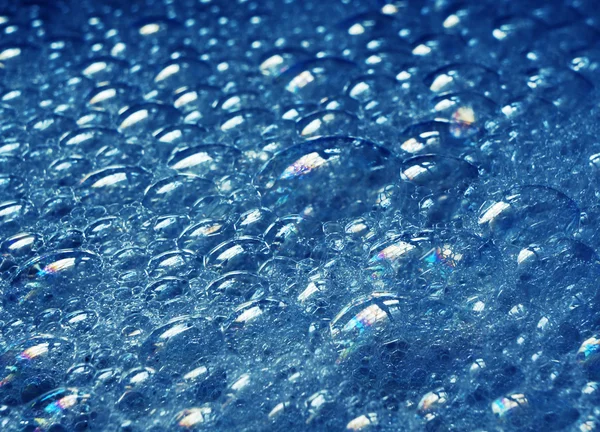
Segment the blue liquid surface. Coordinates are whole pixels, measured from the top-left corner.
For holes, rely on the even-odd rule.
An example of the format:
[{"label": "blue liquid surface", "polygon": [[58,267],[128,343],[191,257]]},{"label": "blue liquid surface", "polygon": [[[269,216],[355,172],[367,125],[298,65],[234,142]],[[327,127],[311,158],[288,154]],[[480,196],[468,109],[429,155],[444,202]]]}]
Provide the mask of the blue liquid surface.
[{"label": "blue liquid surface", "polygon": [[600,61],[600,17],[594,1],[426,1],[160,0],[0,1],[0,431],[110,431],[595,431],[600,421],[600,256],[600,166],[598,73]]}]

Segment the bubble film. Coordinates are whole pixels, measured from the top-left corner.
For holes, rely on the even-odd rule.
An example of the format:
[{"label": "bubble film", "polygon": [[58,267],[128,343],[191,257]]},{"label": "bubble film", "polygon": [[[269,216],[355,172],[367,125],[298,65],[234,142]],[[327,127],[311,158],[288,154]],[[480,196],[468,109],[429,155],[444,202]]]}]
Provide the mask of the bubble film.
[{"label": "bubble film", "polygon": [[600,430],[600,137],[598,79],[600,68],[600,13],[594,0],[325,0],[0,0],[0,432],[324,431],[535,432]]}]

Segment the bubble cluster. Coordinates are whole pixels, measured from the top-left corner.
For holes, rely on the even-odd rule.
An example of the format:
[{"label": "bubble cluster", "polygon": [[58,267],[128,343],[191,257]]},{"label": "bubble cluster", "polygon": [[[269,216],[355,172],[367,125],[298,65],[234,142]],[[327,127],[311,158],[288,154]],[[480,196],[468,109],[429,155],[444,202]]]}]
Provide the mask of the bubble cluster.
[{"label": "bubble cluster", "polygon": [[600,68],[600,17],[594,1],[316,0],[52,0],[0,1],[0,431],[404,431],[600,431],[600,255],[600,168],[598,72]]}]

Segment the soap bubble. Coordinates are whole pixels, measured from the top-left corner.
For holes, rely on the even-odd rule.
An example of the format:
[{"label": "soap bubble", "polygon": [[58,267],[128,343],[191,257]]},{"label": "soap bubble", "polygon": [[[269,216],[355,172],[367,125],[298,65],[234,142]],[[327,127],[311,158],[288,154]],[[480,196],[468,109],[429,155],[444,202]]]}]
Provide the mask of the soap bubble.
[{"label": "soap bubble", "polygon": [[207,63],[189,58],[173,60],[166,63],[154,78],[154,82],[159,89],[173,92],[185,86],[189,87],[206,82],[211,73],[211,67]]},{"label": "soap bubble", "polygon": [[36,209],[30,201],[19,199],[21,200],[12,200],[0,202],[0,232],[7,233],[17,231],[21,227],[25,227],[28,220],[34,217],[36,213]]},{"label": "soap bubble", "polygon": [[271,252],[268,245],[259,238],[247,236],[243,236],[226,241],[214,247],[208,254],[204,256],[204,264],[206,268],[223,273],[234,271],[250,271],[257,270],[260,265],[269,258]]},{"label": "soap bubble", "polygon": [[98,321],[98,313],[92,310],[78,310],[68,314],[64,316],[62,322],[63,326],[77,332],[85,332],[93,330],[94,327]]},{"label": "soap bubble", "polygon": [[448,401],[448,395],[443,389],[439,389],[428,393],[423,396],[419,402],[417,407],[418,413],[422,416],[428,421],[433,420],[436,416],[436,411],[446,404]]},{"label": "soap bubble", "polygon": [[115,80],[119,81],[123,80],[123,75],[127,74],[128,65],[125,61],[117,59],[113,57],[97,57],[86,60],[81,66],[81,74],[86,77],[102,84],[107,84],[115,81]]},{"label": "soap bubble", "polygon": [[591,337],[583,342],[577,352],[576,357],[577,361],[594,377],[600,376],[600,368],[598,360],[600,359],[600,340],[595,337]]},{"label": "soap bubble", "polygon": [[478,177],[477,168],[464,160],[450,157],[444,157],[437,155],[424,155],[411,158],[403,162],[402,171],[402,179],[417,187],[433,191],[443,191],[452,189],[456,189],[460,190],[465,188]]},{"label": "soap bubble", "polygon": [[177,413],[173,421],[174,426],[179,429],[189,431],[200,430],[204,430],[205,428],[209,428],[214,425],[216,415],[212,406],[208,405],[203,405],[205,406],[185,409]]},{"label": "soap bubble", "polygon": [[89,94],[87,98],[87,106],[94,111],[104,112],[108,113],[112,116],[116,116],[121,112],[133,105],[141,98],[141,92],[139,88],[126,84],[120,83],[108,84],[104,84],[94,88]]},{"label": "soap bubble", "polygon": [[254,236],[263,234],[266,229],[270,226],[275,217],[269,209],[263,207],[261,208],[256,208],[248,210],[241,214],[237,221],[234,223],[236,232],[241,234]]},{"label": "soap bubble", "polygon": [[228,94],[223,97],[216,103],[215,108],[217,110],[226,113],[232,113],[244,109],[255,108],[259,108],[262,106],[260,93],[251,91],[247,91],[245,92],[237,92]]},{"label": "soap bubble", "polygon": [[228,305],[235,299],[240,299],[242,302],[259,299],[266,295],[269,291],[268,280],[254,273],[246,271],[232,271],[210,282],[205,291],[210,302],[221,302]]},{"label": "soap bubble", "polygon": [[[403,162],[401,178],[410,185],[411,196],[420,200],[418,210],[428,226],[434,226],[442,223],[460,219],[462,207],[467,207],[464,197],[464,191],[478,179],[478,169],[466,161],[451,157],[436,155],[424,155],[412,157]],[[412,202],[406,202],[407,214],[416,213],[417,209],[410,209]]]},{"label": "soap bubble", "polygon": [[502,421],[506,421],[515,425],[521,424],[521,418],[527,411],[529,407],[529,401],[526,395],[521,393],[513,393],[496,399],[492,404],[492,412]]},{"label": "soap bubble", "polygon": [[350,421],[346,426],[346,430],[355,431],[370,430],[368,429],[376,428],[379,423],[378,421],[378,417],[376,413],[367,413],[369,414],[359,416]]},{"label": "soap bubble", "polygon": [[392,33],[394,20],[391,16],[375,11],[368,11],[370,12],[361,13],[345,19],[336,25],[344,34],[346,40],[351,43],[364,42],[379,36]]},{"label": "soap bubble", "polygon": [[594,86],[589,82],[582,75],[572,70],[565,68],[558,68],[546,67],[532,70],[528,72],[527,86],[542,97],[553,102],[556,106],[563,107],[570,109],[577,106],[575,100],[579,99],[575,95],[584,95],[590,92]]},{"label": "soap bubble", "polygon": [[180,277],[167,276],[151,283],[144,289],[148,299],[160,301],[169,301],[182,295],[186,294],[189,289],[189,283],[186,279],[178,278]]},{"label": "soap bubble", "polygon": [[231,223],[225,220],[204,219],[187,227],[181,234],[177,241],[180,248],[190,250],[202,256],[206,255],[212,248],[225,241],[230,239],[233,235],[234,231]]},{"label": "soap bubble", "polygon": [[167,126],[178,122],[180,118],[180,113],[174,108],[168,105],[149,102],[132,106],[119,114],[119,130],[127,136],[154,136]]},{"label": "soap bubble", "polygon": [[102,262],[100,256],[92,252],[84,250],[67,249],[35,257],[22,265],[11,282],[11,286],[4,296],[4,302],[6,306],[19,307],[42,308],[54,304],[60,304],[76,293],[83,293],[87,290],[94,289],[101,279]]},{"label": "soap bubble", "polygon": [[76,152],[90,155],[94,154],[102,148],[106,146],[110,146],[121,141],[118,131],[110,128],[94,127],[87,127],[73,130],[64,135],[61,139],[60,143],[60,147]]},{"label": "soap bubble", "polygon": [[314,249],[315,239],[320,239],[321,224],[309,217],[291,215],[285,217],[279,218],[270,225],[266,230],[263,237],[271,249],[280,255],[289,256],[298,259],[310,256]]},{"label": "soap bubble", "polygon": [[79,156],[70,157],[56,160],[49,166],[48,173],[50,177],[54,178],[59,186],[73,186],[80,182],[84,177],[88,173],[91,171],[92,164],[89,159]]},{"label": "soap bubble", "polygon": [[201,125],[213,124],[216,120],[214,112],[214,107],[222,93],[220,87],[205,85],[200,85],[192,87],[183,87],[176,90],[172,96],[173,106],[184,113],[184,117],[185,123],[193,123],[197,122]]},{"label": "soap bubble", "polygon": [[270,52],[266,53],[260,63],[260,70],[262,74],[270,77],[277,78],[287,71],[291,66],[304,60],[308,60],[310,56],[304,49],[288,47],[290,48],[276,49]]},{"label": "soap bubble", "polygon": [[220,124],[220,130],[232,137],[239,138],[236,142],[238,148],[244,150],[256,143],[251,142],[247,142],[246,134],[261,136],[267,132],[269,127],[275,124],[275,117],[271,111],[260,108],[247,108],[230,113],[222,117],[222,121]]},{"label": "soap bubble", "polygon": [[197,258],[195,254],[190,251],[184,250],[170,250],[158,254],[150,259],[148,263],[147,270],[149,275],[154,278],[160,278],[168,276],[179,277],[184,277],[191,276],[196,272],[195,268],[197,264]]},{"label": "soap bubble", "polygon": [[433,72],[425,77],[425,83],[433,93],[439,96],[466,91],[473,91],[478,92],[493,100],[497,100],[501,96],[501,92],[498,74],[492,70],[480,65],[472,64],[455,64],[443,67]]},{"label": "soap bubble", "polygon": [[145,170],[137,167],[121,165],[116,165],[103,168],[88,174],[81,180],[79,185],[82,195],[82,199],[91,201],[96,204],[124,203],[136,201],[140,199],[145,189],[151,180],[151,174]]},{"label": "soap bubble", "polygon": [[298,96],[304,100],[319,100],[325,97],[341,94],[345,85],[356,73],[357,65],[350,61],[338,58],[322,58],[303,61],[289,68],[278,77],[278,82],[282,83],[287,91]]},{"label": "soap bubble", "polygon": [[579,210],[575,202],[558,190],[546,186],[527,185],[513,188],[505,192],[503,198],[495,202],[487,203],[481,210],[478,223],[492,234],[512,243],[525,246],[529,244],[539,242],[561,234],[567,234],[574,230],[579,217]]},{"label": "soap bubble", "polygon": [[40,234],[27,232],[23,232],[12,236],[3,241],[0,245],[0,251],[10,254],[14,257],[32,258],[35,253],[42,247],[44,243],[43,238]]},{"label": "soap bubble", "polygon": [[402,133],[398,145],[398,151],[408,155],[429,154],[447,154],[457,156],[461,152],[469,148],[469,142],[454,135],[451,130],[451,126],[450,122],[437,120],[417,123],[407,127]]},{"label": "soap bubble", "polygon": [[402,302],[400,298],[391,293],[383,292],[375,292],[366,296],[360,296],[342,309],[331,321],[330,328],[332,338],[340,353],[338,362],[344,361],[359,349],[368,346],[385,337],[393,328],[396,320],[400,319],[398,314]]},{"label": "soap bubble", "polygon": [[358,129],[358,124],[359,120],[351,114],[344,111],[329,110],[327,111],[319,111],[303,117],[296,122],[296,129],[299,136],[305,139],[316,138],[326,136],[340,135],[349,136],[355,136]]},{"label": "soap bubble", "polygon": [[214,192],[214,185],[211,181],[192,174],[180,174],[162,179],[148,187],[144,193],[143,202],[144,206],[156,212],[167,211],[184,211],[191,207],[198,200]]},{"label": "soap bubble", "polygon": [[[298,214],[313,217],[323,221],[353,216],[377,208],[382,195],[397,177],[398,161],[389,151],[370,142],[351,138],[333,137],[318,139],[291,147],[279,153],[265,165],[254,181],[263,193],[263,204],[281,214]],[[369,186],[362,190],[355,189],[350,194],[341,186],[359,181]],[[316,191],[327,191],[322,194]]]},{"label": "soap bubble", "polygon": [[140,358],[150,366],[157,367],[173,373],[184,370],[203,355],[206,349],[219,340],[219,333],[213,324],[204,319],[186,315],[171,319],[167,323],[156,328],[140,346]]},{"label": "soap bubble", "polygon": [[170,168],[182,173],[194,174],[204,178],[215,178],[223,175],[234,169],[237,161],[240,156],[240,152],[233,147],[215,144],[217,145],[203,145],[184,148],[173,152],[167,163]]},{"label": "soap bubble", "polygon": [[7,174],[0,174],[0,198],[3,200],[13,200],[20,197],[24,192],[23,188],[24,186],[23,179],[19,176]]},{"label": "soap bubble", "polygon": [[63,375],[71,365],[75,354],[75,344],[67,339],[44,334],[34,336],[16,343],[9,347],[0,357],[4,376],[0,382],[0,398],[3,404],[12,405],[19,405],[30,401],[42,394],[56,387],[61,383]]},{"label": "soap bubble", "polygon": [[161,157],[169,156],[172,152],[190,147],[195,147],[200,144],[204,144],[204,140],[206,136],[206,130],[199,126],[186,124],[169,125],[163,129],[155,136],[156,144],[156,150]]},{"label": "soap bubble", "polygon": [[402,91],[397,80],[390,76],[377,74],[368,74],[370,75],[361,76],[353,80],[347,85],[346,92],[349,96],[358,101],[367,109],[372,111],[371,105],[374,101],[387,103],[391,104],[398,103],[400,99],[398,95]]},{"label": "soap bubble", "polygon": [[82,427],[96,427],[101,428],[105,420],[104,416],[100,414],[102,410],[94,409],[92,394],[82,389],[61,387],[41,396],[30,405],[25,412],[21,425],[26,428],[31,427],[41,431],[49,431],[58,430],[64,428],[75,430]]}]

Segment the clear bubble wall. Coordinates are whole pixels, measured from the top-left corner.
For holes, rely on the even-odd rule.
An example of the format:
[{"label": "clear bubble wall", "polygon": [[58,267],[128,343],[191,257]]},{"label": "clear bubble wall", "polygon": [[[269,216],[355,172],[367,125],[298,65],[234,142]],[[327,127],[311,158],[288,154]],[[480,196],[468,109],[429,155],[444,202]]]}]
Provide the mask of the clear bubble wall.
[{"label": "clear bubble wall", "polygon": [[0,0],[0,430],[8,432],[321,431],[537,432],[542,431],[600,431],[600,53],[600,14],[596,0],[389,0]]}]

